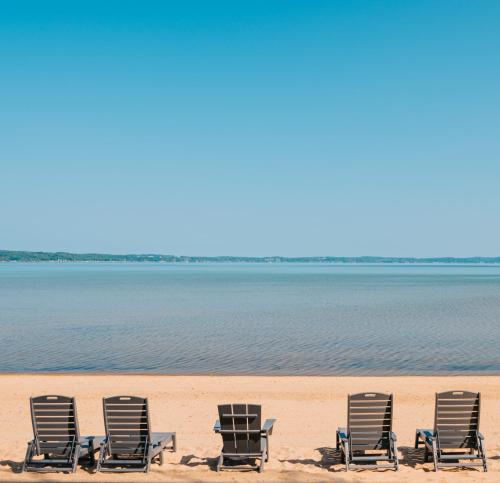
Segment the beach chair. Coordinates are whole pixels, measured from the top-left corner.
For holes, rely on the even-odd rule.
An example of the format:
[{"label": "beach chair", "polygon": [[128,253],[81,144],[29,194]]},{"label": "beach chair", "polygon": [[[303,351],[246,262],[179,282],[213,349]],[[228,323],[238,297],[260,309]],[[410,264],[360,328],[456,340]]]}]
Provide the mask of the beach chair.
[{"label": "beach chair", "polygon": [[436,394],[435,407],[434,430],[428,429],[416,429],[415,448],[418,448],[421,444],[425,445],[425,452],[424,459],[427,463],[430,454],[432,454],[435,470],[448,467],[461,467],[482,466],[484,471],[487,472],[487,458],[484,446],[484,436],[479,432],[480,412],[480,393],[461,391],[449,391]]},{"label": "beach chair", "polygon": [[80,437],[75,399],[70,397],[51,395],[30,398],[30,405],[34,439],[29,442],[24,462],[21,471],[52,472],[75,472],[80,458],[88,456],[90,465],[94,464],[94,436]]},{"label": "beach chair", "polygon": [[392,432],[393,410],[393,396],[380,393],[361,393],[348,396],[348,413],[347,428],[338,428],[336,435],[336,449],[341,451],[342,460],[345,464],[346,470],[361,468],[377,469],[388,468],[398,471],[399,463],[396,445],[396,435]]},{"label": "beach chair", "polygon": [[[224,469],[237,469],[249,464],[251,469],[257,469],[261,473],[264,469],[264,464],[269,458],[269,438],[272,433],[276,419],[267,419],[261,427],[261,406],[250,404],[225,404],[218,406],[219,419],[214,426],[214,431],[222,436],[223,445],[217,466],[217,471]],[[251,464],[260,458],[260,464]]]},{"label": "beach chair", "polygon": [[106,472],[148,472],[152,462],[158,462],[161,466],[164,461],[163,452],[168,449],[176,452],[176,433],[172,432],[162,433],[151,433],[150,428],[148,402],[147,398],[128,396],[103,397],[103,406],[106,436],[100,447],[97,471]]}]

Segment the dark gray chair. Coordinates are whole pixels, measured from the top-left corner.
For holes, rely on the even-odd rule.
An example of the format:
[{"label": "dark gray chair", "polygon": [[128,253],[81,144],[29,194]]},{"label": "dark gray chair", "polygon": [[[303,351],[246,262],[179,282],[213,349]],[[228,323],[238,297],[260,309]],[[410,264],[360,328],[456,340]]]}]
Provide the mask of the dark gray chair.
[{"label": "dark gray chair", "polygon": [[96,471],[107,472],[148,472],[152,462],[157,462],[161,465],[164,461],[163,452],[167,449],[176,452],[176,434],[172,432],[164,433],[151,433],[147,398],[128,396],[116,396],[103,398],[103,406],[106,436],[100,447],[100,452]]},{"label": "dark gray chair", "polygon": [[[261,406],[250,404],[225,404],[218,406],[219,419],[214,426],[214,431],[222,435],[223,445],[217,466],[217,471],[224,469],[235,469],[245,467],[242,465],[249,465],[253,469],[258,469],[261,473],[264,469],[264,464],[269,458],[269,437],[272,433],[276,419],[267,419],[261,427]],[[260,459],[260,465],[252,464],[256,459]]]},{"label": "dark gray chair", "polygon": [[416,429],[415,448],[418,448],[421,444],[425,445],[425,462],[431,453],[433,457],[435,471],[441,468],[452,467],[461,467],[482,466],[484,471],[487,472],[487,458],[484,446],[484,436],[479,432],[480,412],[480,393],[461,391],[449,391],[436,394],[434,429]]},{"label": "dark gray chair", "polygon": [[75,398],[56,395],[46,395],[30,398],[30,405],[34,439],[28,445],[25,459],[21,471],[52,472],[75,472],[80,458],[88,456],[90,465],[94,464],[94,436],[80,437]]},{"label": "dark gray chair", "polygon": [[393,396],[380,393],[361,393],[348,396],[348,415],[347,428],[338,428],[336,435],[336,448],[341,451],[342,459],[346,466],[346,470],[360,468],[380,469],[384,468],[399,469],[399,463],[396,444],[396,435],[392,432],[393,410]]}]

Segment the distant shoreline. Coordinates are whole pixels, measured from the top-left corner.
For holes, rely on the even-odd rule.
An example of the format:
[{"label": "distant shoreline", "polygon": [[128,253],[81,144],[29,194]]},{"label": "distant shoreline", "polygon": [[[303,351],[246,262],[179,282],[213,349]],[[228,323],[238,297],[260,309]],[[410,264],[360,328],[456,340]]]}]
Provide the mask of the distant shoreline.
[{"label": "distant shoreline", "polygon": [[500,257],[400,257],[366,256],[351,257],[335,256],[301,257],[286,257],[280,256],[258,257],[234,256],[187,256],[152,254],[110,254],[88,253],[51,252],[15,251],[9,250],[0,250],[0,262],[54,262],[58,263],[71,262],[107,262],[130,263],[170,263],[193,264],[228,263],[286,263],[303,263],[360,264],[399,264],[403,265],[424,264],[465,264],[469,265],[476,264],[500,264]]}]

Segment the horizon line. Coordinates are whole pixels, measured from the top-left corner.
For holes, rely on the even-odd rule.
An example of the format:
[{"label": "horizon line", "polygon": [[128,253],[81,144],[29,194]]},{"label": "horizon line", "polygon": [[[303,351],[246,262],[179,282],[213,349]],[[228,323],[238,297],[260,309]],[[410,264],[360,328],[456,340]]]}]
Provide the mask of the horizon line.
[{"label": "horizon line", "polygon": [[397,256],[363,255],[348,256],[342,255],[293,256],[273,255],[259,256],[237,255],[183,255],[152,253],[111,253],[89,252],[47,251],[15,250],[0,250],[0,261],[121,261],[173,261],[239,261],[268,262],[273,261],[282,262],[305,261],[356,262],[414,262],[441,262],[454,263],[491,262],[500,263],[500,256],[467,256],[463,257],[449,256],[432,256],[428,257],[416,256]]}]

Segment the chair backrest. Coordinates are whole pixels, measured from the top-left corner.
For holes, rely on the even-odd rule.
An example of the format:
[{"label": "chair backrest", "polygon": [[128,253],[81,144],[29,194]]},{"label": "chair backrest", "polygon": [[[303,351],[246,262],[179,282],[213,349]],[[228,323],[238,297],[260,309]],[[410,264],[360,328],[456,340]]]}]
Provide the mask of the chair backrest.
[{"label": "chair backrest", "polygon": [[435,418],[435,430],[440,448],[472,448],[476,447],[477,441],[476,436],[479,429],[480,413],[480,393],[461,391],[447,391],[449,392],[436,393]]},{"label": "chair backrest", "polygon": [[75,442],[79,440],[79,432],[75,399],[73,397],[69,397],[54,395],[45,395],[30,398],[30,404],[33,429],[37,454],[45,454],[69,457]]},{"label": "chair backrest", "polygon": [[234,454],[259,454],[261,451],[261,406],[250,404],[225,404],[218,406],[220,429],[223,441],[223,452]]},{"label": "chair backrest", "polygon": [[392,394],[375,393],[365,393],[353,394],[348,396],[348,431],[352,451],[369,450],[383,450],[389,448],[390,440],[390,433],[392,429],[393,403],[393,398]]},{"label": "chair backrest", "polygon": [[147,398],[128,396],[114,396],[112,397],[103,398],[103,405],[106,435],[108,439],[109,448],[109,452],[114,455],[123,455],[136,457],[144,457],[147,451],[147,446],[151,440],[148,404]]}]

